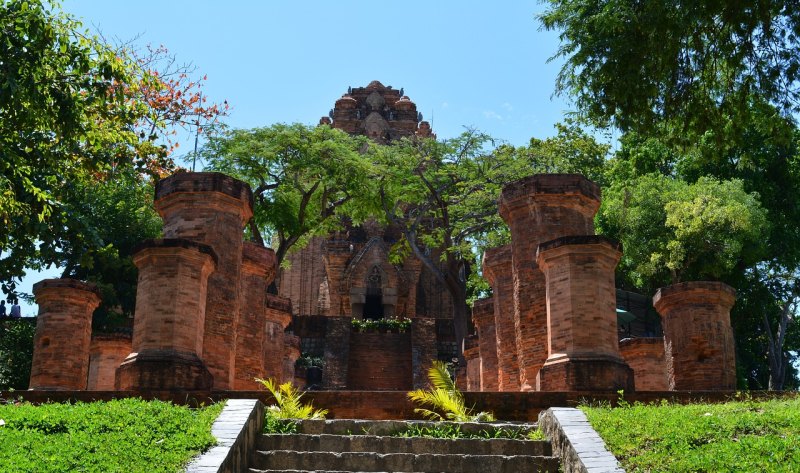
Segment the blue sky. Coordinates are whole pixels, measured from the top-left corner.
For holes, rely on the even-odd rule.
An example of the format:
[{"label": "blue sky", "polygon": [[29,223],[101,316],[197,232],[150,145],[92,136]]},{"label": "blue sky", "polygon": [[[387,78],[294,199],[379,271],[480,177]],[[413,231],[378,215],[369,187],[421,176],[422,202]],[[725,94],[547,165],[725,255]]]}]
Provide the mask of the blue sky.
[{"label": "blue sky", "polygon": [[[106,38],[135,39],[138,45],[164,45],[182,62],[193,62],[199,74],[207,74],[205,93],[213,101],[227,100],[233,109],[225,123],[240,128],[266,126],[277,122],[315,124],[349,87],[366,86],[372,79],[405,91],[441,139],[456,136],[468,125],[515,145],[525,145],[531,137],[545,138],[554,134],[553,125],[562,120],[571,107],[565,100],[553,97],[555,80],[561,61],[547,62],[559,46],[557,33],[542,31],[535,17],[544,7],[533,0],[497,2],[463,0],[383,2],[371,1],[214,1],[142,0],[134,2],[83,0],[65,0],[62,9],[83,20],[87,28],[101,31]],[[33,283],[54,273],[30,275],[19,288],[28,293]],[[36,306],[22,306],[25,315],[35,315]],[[182,142],[181,151],[191,150],[191,141]]]}]

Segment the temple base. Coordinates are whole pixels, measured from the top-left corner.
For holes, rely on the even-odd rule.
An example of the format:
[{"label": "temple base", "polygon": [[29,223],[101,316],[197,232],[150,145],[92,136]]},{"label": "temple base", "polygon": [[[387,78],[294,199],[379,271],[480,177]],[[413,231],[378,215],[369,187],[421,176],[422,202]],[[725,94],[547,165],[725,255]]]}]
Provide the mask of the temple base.
[{"label": "temple base", "polygon": [[201,359],[197,356],[168,350],[134,353],[121,364],[116,373],[115,388],[121,390],[211,390],[213,383],[213,377]]},{"label": "temple base", "polygon": [[536,383],[538,391],[615,391],[622,390],[630,392],[634,391],[634,372],[623,360],[609,358],[573,359],[561,358],[553,361],[548,360],[542,367],[537,376]]}]

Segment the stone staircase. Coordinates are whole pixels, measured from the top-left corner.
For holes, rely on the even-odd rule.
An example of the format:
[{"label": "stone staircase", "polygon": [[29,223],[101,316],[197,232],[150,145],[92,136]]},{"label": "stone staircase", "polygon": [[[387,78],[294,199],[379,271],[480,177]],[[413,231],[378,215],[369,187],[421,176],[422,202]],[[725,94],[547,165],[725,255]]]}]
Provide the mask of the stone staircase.
[{"label": "stone staircase", "polygon": [[[416,437],[400,437],[393,434],[412,428],[424,429],[433,426],[429,421],[375,421],[342,419],[338,420],[313,420],[299,421],[297,434],[263,434],[257,439],[256,451],[251,460],[249,473],[298,472],[449,472],[472,473],[484,472],[501,473],[536,472],[559,472],[559,460],[552,456],[551,445],[549,441],[517,440],[497,438],[463,439],[447,439]],[[458,428],[465,433],[476,433],[490,429],[506,429],[520,432],[522,437],[536,425],[530,424],[510,423],[448,424],[449,428]]]}]

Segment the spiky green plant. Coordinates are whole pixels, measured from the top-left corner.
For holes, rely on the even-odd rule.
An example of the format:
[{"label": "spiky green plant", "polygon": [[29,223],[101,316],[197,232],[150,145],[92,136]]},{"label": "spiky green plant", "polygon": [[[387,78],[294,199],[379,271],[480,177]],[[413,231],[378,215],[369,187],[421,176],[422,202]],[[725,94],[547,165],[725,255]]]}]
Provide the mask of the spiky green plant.
[{"label": "spiky green plant", "polygon": [[472,408],[466,406],[463,395],[457,387],[448,370],[446,363],[439,361],[434,361],[428,372],[428,377],[433,388],[426,390],[420,389],[409,392],[408,396],[411,401],[422,406],[428,406],[432,408],[414,408],[416,412],[432,420],[463,422],[489,422],[495,420],[493,415],[488,412],[474,413]]},{"label": "spiky green plant", "polygon": [[304,393],[295,387],[290,381],[279,385],[275,380],[256,378],[256,381],[262,384],[271,393],[275,400],[276,404],[270,405],[267,409],[267,416],[276,419],[324,419],[328,412],[326,409],[314,409],[311,404],[302,404],[300,401]]}]

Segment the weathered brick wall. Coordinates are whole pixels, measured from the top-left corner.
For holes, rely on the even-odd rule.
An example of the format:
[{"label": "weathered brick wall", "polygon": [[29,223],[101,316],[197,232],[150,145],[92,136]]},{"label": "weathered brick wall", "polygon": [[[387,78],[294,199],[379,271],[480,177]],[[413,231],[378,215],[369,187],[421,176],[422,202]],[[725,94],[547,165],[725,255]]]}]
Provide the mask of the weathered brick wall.
[{"label": "weathered brick wall", "polygon": [[336,317],[330,318],[327,322],[327,330],[324,357],[323,384],[323,389],[334,390],[340,390],[347,389],[348,372],[350,353],[350,338],[352,330],[351,321],[352,317]]},{"label": "weathered brick wall", "polygon": [[478,336],[473,334],[467,336],[464,340],[463,356],[466,362],[466,383],[467,391],[481,391],[482,369],[482,362],[478,340]]},{"label": "weathered brick wall", "polygon": [[514,300],[511,249],[511,245],[505,245],[501,247],[488,249],[484,252],[483,263],[483,274],[488,280],[492,287],[497,351],[498,377],[498,391],[519,391],[520,387],[519,366],[517,356],[516,332],[514,318]]},{"label": "weathered brick wall", "polygon": [[437,359],[438,354],[437,339],[437,320],[430,318],[419,318],[412,319],[411,334],[412,352],[411,356],[412,366],[412,376],[413,386],[415,389],[427,387],[428,383],[428,371],[432,365],[432,362]]},{"label": "weathered brick wall", "polygon": [[624,339],[619,342],[621,353],[627,364],[634,370],[636,392],[647,391],[668,391],[668,385],[664,353],[664,339],[660,337],[648,337],[646,338],[632,338]]},{"label": "weathered brick wall", "polygon": [[252,192],[247,184],[220,173],[180,173],[159,181],[156,187],[155,207],[164,221],[164,236],[168,238],[184,238],[209,245],[218,256],[217,270],[209,277],[204,332],[205,339],[203,359],[214,378],[214,387],[218,389],[230,389],[234,384],[234,369],[237,325],[240,311],[240,281],[244,224],[252,217]]},{"label": "weathered brick wall", "polygon": [[118,389],[207,389],[211,387],[212,377],[201,358],[204,346],[204,318],[206,310],[208,279],[214,269],[217,259],[214,251],[207,245],[183,239],[146,240],[137,247],[133,260],[139,271],[132,343],[132,353],[118,369],[115,384]]},{"label": "weathered brick wall", "polygon": [[94,334],[91,339],[88,376],[87,383],[87,390],[94,391],[111,391],[115,389],[116,370],[131,352],[131,334],[120,333],[116,334]]},{"label": "weathered brick wall", "polygon": [[347,386],[349,390],[410,390],[413,384],[412,379],[412,368],[411,335],[407,333],[361,333],[355,332],[350,335],[349,365],[348,367]]},{"label": "weathered brick wall", "polygon": [[535,261],[536,248],[542,242],[569,235],[594,235],[593,218],[600,204],[600,187],[578,174],[538,174],[514,182],[504,187],[499,200],[499,213],[511,230],[514,298],[514,316],[520,374],[521,390],[534,390],[536,377],[547,356],[547,338],[545,292],[545,280]]},{"label": "weathered brick wall", "polygon": [[295,367],[297,360],[300,356],[300,339],[295,335],[286,333],[284,336],[284,346],[282,362],[283,369],[281,382],[286,382],[291,381],[295,386],[300,387],[305,386],[305,379],[295,379]]},{"label": "weathered brick wall", "polygon": [[537,390],[552,391],[623,390],[630,391],[634,388],[633,372],[624,362],[619,352],[617,331],[616,298],[614,271],[621,255],[620,244],[601,236],[584,235],[563,237],[540,244],[537,253],[537,265],[544,272],[547,286],[548,356],[537,377]]},{"label": "weathered brick wall", "polygon": [[323,258],[323,247],[324,237],[314,237],[306,247],[299,251],[289,254],[286,258],[289,263],[289,269],[280,269],[279,294],[292,300],[293,315],[325,314],[318,311],[320,296],[320,290],[326,278],[325,264]]},{"label": "weathered brick wall", "polygon": [[87,388],[87,383],[91,334],[91,326],[92,314],[101,301],[99,292],[95,286],[72,279],[47,279],[33,285],[33,290],[39,310],[34,338],[34,348],[29,389],[66,390],[83,390]]},{"label": "weathered brick wall", "polygon": [[479,352],[480,381],[477,388],[470,390],[491,391],[498,391],[498,348],[497,344],[494,311],[494,302],[493,298],[488,298],[475,301],[472,312],[473,321],[477,330],[477,340]]},{"label": "weathered brick wall", "polygon": [[653,299],[653,304],[662,317],[665,346],[665,357],[669,389],[674,390],[733,390],[736,384],[735,358],[733,333],[730,323],[730,311],[735,301],[735,290],[722,282],[684,282],[659,289]]}]

